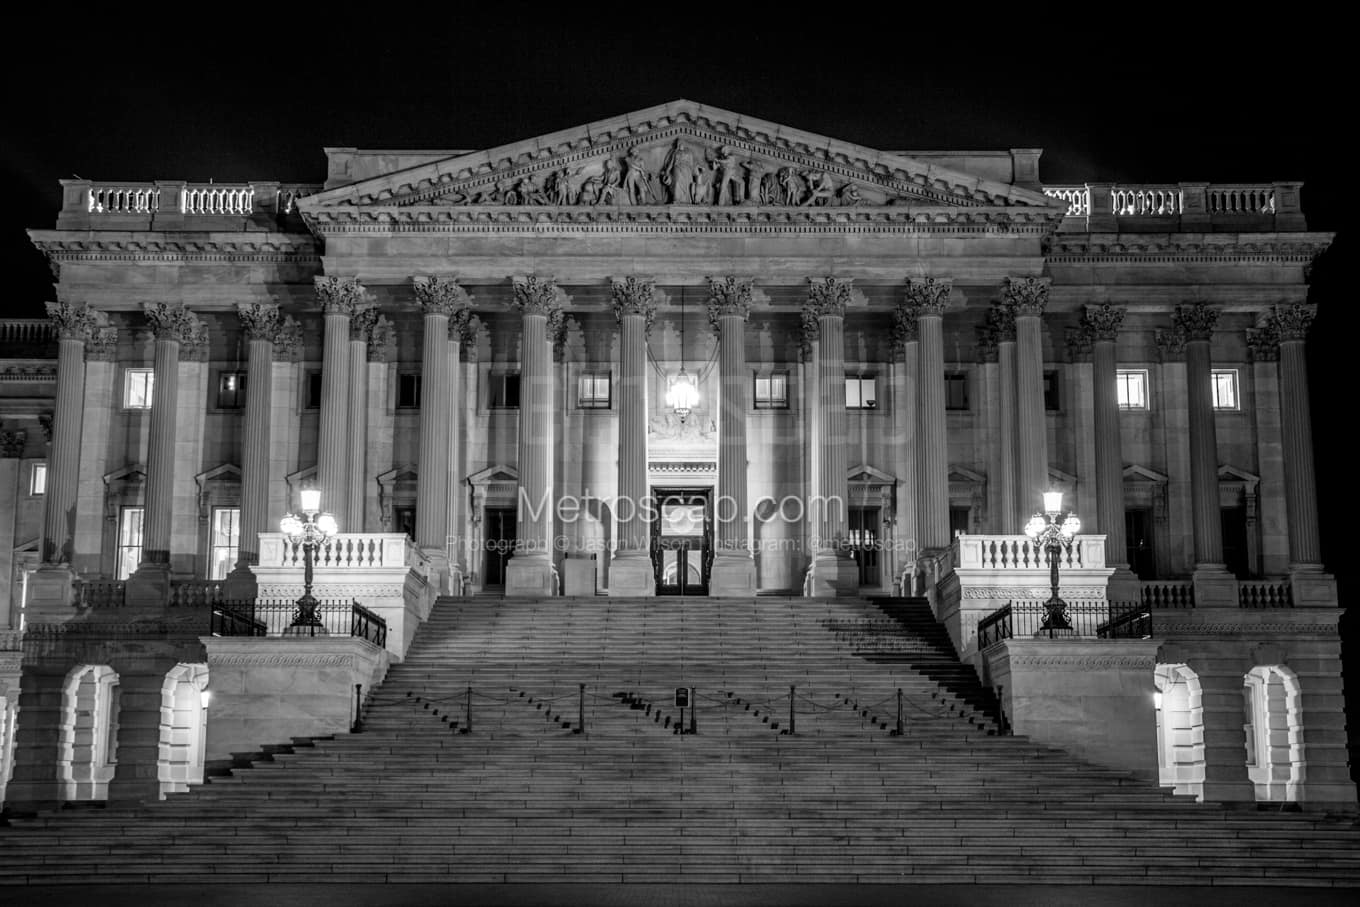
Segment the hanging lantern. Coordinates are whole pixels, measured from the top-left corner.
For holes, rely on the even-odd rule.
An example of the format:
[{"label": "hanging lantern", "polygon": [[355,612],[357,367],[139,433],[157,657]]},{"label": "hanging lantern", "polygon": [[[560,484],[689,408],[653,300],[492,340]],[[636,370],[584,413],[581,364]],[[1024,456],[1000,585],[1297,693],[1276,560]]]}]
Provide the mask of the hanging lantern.
[{"label": "hanging lantern", "polygon": [[700,397],[693,377],[686,372],[683,365],[678,374],[671,379],[670,386],[665,398],[667,404],[683,423],[692,410],[697,404]]}]

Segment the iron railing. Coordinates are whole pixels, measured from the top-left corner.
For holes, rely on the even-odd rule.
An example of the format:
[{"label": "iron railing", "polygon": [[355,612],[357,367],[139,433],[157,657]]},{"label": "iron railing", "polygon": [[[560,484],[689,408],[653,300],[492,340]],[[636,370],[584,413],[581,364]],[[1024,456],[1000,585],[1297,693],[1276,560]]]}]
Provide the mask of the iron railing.
[{"label": "iron railing", "polygon": [[219,602],[213,606],[210,621],[210,634],[214,636],[253,636],[257,637],[302,636],[349,636],[365,639],[379,647],[386,647],[387,623],[382,617],[352,600],[324,600],[318,602],[315,611],[318,623],[309,625],[296,623],[300,612],[295,602],[287,600]]},{"label": "iron railing", "polygon": [[1055,626],[1043,601],[1037,600],[1011,602],[981,620],[978,625],[978,650],[983,650],[1006,639],[1017,637],[1058,638],[1143,639],[1153,636],[1152,610],[1136,602],[1068,601],[1065,616],[1067,627]]}]

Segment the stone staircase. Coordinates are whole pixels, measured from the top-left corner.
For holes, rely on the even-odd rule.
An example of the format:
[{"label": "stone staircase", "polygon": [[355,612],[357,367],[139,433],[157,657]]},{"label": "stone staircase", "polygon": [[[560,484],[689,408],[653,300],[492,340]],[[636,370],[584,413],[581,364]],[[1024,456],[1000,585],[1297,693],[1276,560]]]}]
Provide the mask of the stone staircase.
[{"label": "stone staircase", "polygon": [[[271,748],[267,759],[161,803],[39,816],[0,829],[0,882],[742,882],[783,881],[1360,886],[1360,832],[1347,817],[1227,810],[1193,803],[1131,776],[1090,765],[1022,738],[1000,735],[984,692],[962,672],[950,673],[935,631],[920,622],[920,603],[765,598],[741,601],[594,598],[545,601],[443,599],[367,707],[362,734]],[[697,734],[673,703],[676,687],[695,688]],[[896,733],[900,689],[903,734]]]}]

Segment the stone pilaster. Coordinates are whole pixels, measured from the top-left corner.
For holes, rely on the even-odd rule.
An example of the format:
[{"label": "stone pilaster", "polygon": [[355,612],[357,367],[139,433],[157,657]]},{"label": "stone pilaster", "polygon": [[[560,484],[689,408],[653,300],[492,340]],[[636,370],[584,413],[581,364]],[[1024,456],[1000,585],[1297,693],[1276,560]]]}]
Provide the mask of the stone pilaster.
[{"label": "stone pilaster", "polygon": [[36,659],[24,668],[19,682],[18,702],[20,718],[15,728],[11,778],[5,789],[4,807],[8,810],[23,811],[54,809],[65,799],[65,789],[58,767],[63,729],[63,694],[66,666],[54,660]]},{"label": "stone pilaster", "polygon": [[203,329],[195,316],[181,303],[146,303],[144,311],[154,337],[152,400],[150,417],[142,558],[136,571],[128,581],[127,603],[156,607],[168,601],[170,575],[170,553],[173,530],[175,459],[179,396],[179,365],[182,346],[198,345]]},{"label": "stone pilaster", "polygon": [[[820,343],[817,332],[817,321],[804,309],[800,370],[804,484],[807,502],[822,500],[823,494],[820,484],[821,424],[821,402],[819,388],[820,364]],[[814,510],[809,506],[806,510],[803,531],[803,550],[807,559],[806,565],[810,570],[815,554],[815,541],[820,533]]]},{"label": "stone pilaster", "polygon": [[1046,418],[1043,393],[1043,377],[1042,316],[1048,301],[1050,278],[1007,278],[1005,289],[1006,302],[1013,307],[1016,327],[1016,389],[1017,411],[1016,430],[1018,443],[1017,474],[1018,510],[1026,516],[1042,509],[1042,494],[1049,490]]},{"label": "stone pilaster", "polygon": [[900,376],[895,389],[895,415],[898,422],[900,443],[895,445],[893,463],[897,478],[897,516],[894,577],[900,578],[906,567],[914,566],[915,556],[920,547],[917,501],[919,494],[917,438],[918,434],[919,376],[919,323],[916,312],[908,305],[900,303],[894,310],[893,347]]},{"label": "stone pilaster", "polygon": [[845,405],[844,337],[844,313],[851,296],[850,280],[828,278],[810,278],[806,311],[816,318],[819,341],[819,400],[821,440],[818,469],[820,498],[812,503],[820,512],[818,542],[813,565],[814,577],[813,592],[815,596],[852,595],[858,591],[858,571],[848,548],[848,470],[846,450],[848,420]]},{"label": "stone pilaster", "polygon": [[908,280],[906,291],[907,302],[916,312],[920,342],[917,448],[918,452],[919,528],[922,551],[945,548],[950,544],[949,521],[947,424],[945,410],[944,365],[942,322],[953,282],[947,279],[922,278]]},{"label": "stone pilaster", "polygon": [[228,578],[228,597],[234,599],[254,598],[256,586],[250,567],[258,564],[258,536],[269,528],[269,463],[271,447],[270,419],[272,403],[272,378],[275,341],[283,325],[278,305],[271,303],[238,304],[237,309],[247,344],[246,400],[241,451],[242,466],[240,531],[237,563]]},{"label": "stone pilaster", "polygon": [[615,314],[619,324],[618,417],[618,460],[617,499],[625,502],[625,518],[619,518],[617,529],[617,553],[611,567],[609,592],[611,596],[655,596],[655,575],[649,553],[649,523],[642,504],[650,497],[647,482],[647,390],[646,339],[656,308],[653,281],[630,277],[613,280],[611,289]]},{"label": "stone pilaster", "polygon": [[710,279],[708,306],[710,321],[718,331],[720,354],[720,397],[718,495],[715,513],[718,533],[716,552],[710,575],[710,595],[724,597],[754,596],[756,592],[755,568],[749,545],[748,472],[746,425],[750,376],[747,372],[745,354],[745,329],[752,301],[752,281],[727,277]]},{"label": "stone pilaster", "polygon": [[514,305],[520,310],[522,323],[519,428],[518,438],[519,468],[517,547],[506,568],[506,594],[545,597],[558,593],[553,568],[553,520],[554,502],[552,480],[553,369],[551,340],[563,316],[559,292],[554,279],[531,276],[514,280]]},{"label": "stone pilaster", "polygon": [[1197,605],[1237,605],[1236,582],[1224,566],[1218,482],[1218,464],[1211,370],[1210,340],[1219,312],[1205,304],[1179,305],[1173,316],[1174,330],[1185,339],[1186,373],[1192,507],[1195,564],[1193,580]]},{"label": "stone pilaster", "polygon": [[124,670],[119,671],[119,693],[117,766],[108,786],[108,803],[118,805],[131,805],[146,801],[156,801],[160,794],[159,764],[162,691],[166,673],[174,665],[166,664],[161,671],[152,670],[149,664],[137,673]]},{"label": "stone pilaster", "polygon": [[1136,577],[1132,575],[1128,564],[1123,492],[1123,462],[1119,415],[1116,342],[1125,314],[1125,309],[1106,304],[1087,306],[1083,321],[1092,342],[1094,399],[1093,420],[1095,439],[1096,502],[1096,531],[1106,536],[1106,564],[1115,569],[1108,594],[1111,600],[1134,601],[1140,593]]},{"label": "stone pilaster", "polygon": [[996,442],[998,450],[998,497],[1001,503],[999,514],[1000,525],[994,525],[995,531],[1005,534],[1019,533],[1032,512],[1022,505],[1017,490],[1016,458],[1018,443],[1016,431],[1017,409],[1016,382],[1016,327],[1014,310],[1009,304],[999,303],[989,309],[987,319],[996,339],[998,371],[998,414],[999,437]]},{"label": "stone pilaster", "polygon": [[348,528],[349,514],[345,512],[348,506],[349,460],[348,426],[350,321],[363,301],[364,289],[356,278],[316,277],[315,284],[317,298],[323,313],[324,327],[320,423],[317,454],[317,483],[322,493],[321,506],[335,516],[342,530]]}]

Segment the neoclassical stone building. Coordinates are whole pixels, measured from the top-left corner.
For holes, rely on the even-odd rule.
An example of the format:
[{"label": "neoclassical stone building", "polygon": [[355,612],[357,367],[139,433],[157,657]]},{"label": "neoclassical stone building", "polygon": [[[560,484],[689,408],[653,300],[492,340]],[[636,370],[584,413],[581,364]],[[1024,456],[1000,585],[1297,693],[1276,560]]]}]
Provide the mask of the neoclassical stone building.
[{"label": "neoclassical stone building", "polygon": [[[1117,664],[1146,686],[1142,758],[1157,756],[1163,781],[1214,799],[1355,800],[1346,769],[1334,583],[1321,564],[1305,361],[1308,265],[1332,238],[1306,229],[1297,183],[1044,186],[1038,150],[891,152],[682,101],[487,150],[387,151],[330,147],[325,184],[68,181],[55,228],[30,232],[57,275],[49,322],[4,325],[0,624],[12,633],[0,672],[6,758],[25,801],[50,802],[37,768],[63,737],[61,709],[107,689],[108,640],[135,635],[131,615],[158,629],[160,654],[114,673],[153,701],[170,684],[219,685],[200,610],[216,601],[295,597],[301,588],[298,555],[274,530],[303,488],[318,487],[349,548],[317,568],[333,593],[372,602],[389,620],[388,657],[399,658],[438,595],[630,597],[804,595],[926,594],[962,656],[1002,692],[1018,729],[1118,763],[1076,730],[1043,724],[1043,682],[1027,690],[1016,654],[977,646],[977,623],[1008,602],[1047,598],[1047,571],[1019,534],[1049,489],[1085,524],[1061,587],[1066,597],[1144,605],[1155,614],[1153,639]],[[1092,726],[1127,725],[1116,708]],[[23,742],[29,719],[49,736]]]}]

